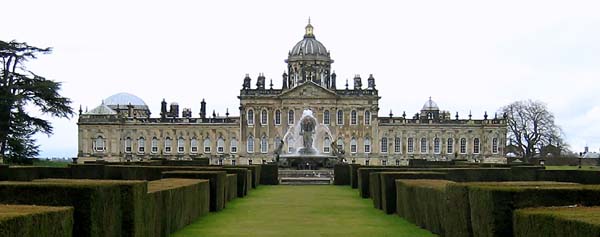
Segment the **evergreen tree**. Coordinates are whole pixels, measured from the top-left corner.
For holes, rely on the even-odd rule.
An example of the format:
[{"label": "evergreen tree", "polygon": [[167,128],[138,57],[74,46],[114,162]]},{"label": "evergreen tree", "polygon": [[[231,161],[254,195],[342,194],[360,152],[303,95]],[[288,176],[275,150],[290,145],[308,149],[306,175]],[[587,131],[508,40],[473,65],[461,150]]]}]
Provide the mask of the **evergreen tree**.
[{"label": "evergreen tree", "polygon": [[49,80],[28,70],[25,64],[30,60],[36,59],[38,54],[47,54],[51,52],[51,48],[39,48],[20,42],[13,41],[5,42],[0,40],[0,61],[1,65],[0,80],[0,160],[17,161],[38,155],[39,148],[32,137],[35,133],[40,132],[51,135],[53,128],[47,120],[29,115],[25,110],[26,105],[33,105],[43,113],[56,117],[68,118],[73,114],[73,110],[70,106],[71,100],[58,94],[62,83]]}]

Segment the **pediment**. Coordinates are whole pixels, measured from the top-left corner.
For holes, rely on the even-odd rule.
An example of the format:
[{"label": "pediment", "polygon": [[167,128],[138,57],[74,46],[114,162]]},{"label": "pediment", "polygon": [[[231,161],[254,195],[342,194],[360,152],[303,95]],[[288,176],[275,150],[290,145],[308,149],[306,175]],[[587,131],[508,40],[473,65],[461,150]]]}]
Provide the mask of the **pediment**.
[{"label": "pediment", "polygon": [[286,91],[279,95],[279,98],[284,99],[334,99],[338,97],[336,93],[332,91],[322,87],[311,81],[308,81],[296,87]]}]

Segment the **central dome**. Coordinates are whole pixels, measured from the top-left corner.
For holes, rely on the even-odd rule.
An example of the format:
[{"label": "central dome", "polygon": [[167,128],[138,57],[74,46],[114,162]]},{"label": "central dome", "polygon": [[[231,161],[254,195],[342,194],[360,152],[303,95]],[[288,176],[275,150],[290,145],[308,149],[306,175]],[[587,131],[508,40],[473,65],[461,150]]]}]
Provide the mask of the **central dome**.
[{"label": "central dome", "polygon": [[148,107],[144,101],[140,98],[132,94],[128,93],[120,93],[112,95],[104,100],[104,104],[113,109],[120,107],[125,109],[127,105],[131,105],[136,109],[143,109],[147,110],[149,108]]},{"label": "central dome", "polygon": [[309,23],[305,28],[305,33],[304,38],[295,45],[290,52],[290,57],[299,56],[303,56],[307,55],[312,56],[322,56],[329,57],[329,53],[323,44],[316,39],[313,32],[313,26]]}]

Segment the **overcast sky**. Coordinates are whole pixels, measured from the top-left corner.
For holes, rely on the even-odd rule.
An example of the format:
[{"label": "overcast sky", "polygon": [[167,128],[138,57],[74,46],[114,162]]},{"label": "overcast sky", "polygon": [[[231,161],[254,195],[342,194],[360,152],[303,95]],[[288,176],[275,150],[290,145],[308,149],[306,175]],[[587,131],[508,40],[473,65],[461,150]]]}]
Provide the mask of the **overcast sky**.
[{"label": "overcast sky", "polygon": [[[63,82],[62,94],[72,99],[76,110],[80,104],[91,109],[100,104],[102,99],[119,92],[129,92],[142,98],[149,105],[154,116],[159,116],[161,99],[192,108],[193,116],[198,116],[200,101],[205,98],[209,112],[225,113],[227,107],[233,115],[238,115],[238,97],[245,73],[251,74],[253,88],[258,74],[263,73],[279,89],[288,52],[303,36],[308,17],[312,19],[316,38],[326,46],[335,62],[332,66],[338,76],[338,88],[355,74],[361,74],[365,85],[368,74],[373,74],[381,97],[379,116],[388,116],[390,109],[396,115],[417,113],[430,95],[440,108],[465,118],[471,110],[474,118],[482,118],[485,110],[492,116],[499,108],[516,100],[532,99],[545,102],[564,131],[567,140],[575,151],[581,151],[586,144],[596,152],[600,147],[600,1],[595,1],[286,1],[61,1],[1,1],[3,23],[0,29],[0,39],[24,41],[39,47],[54,47],[54,52],[30,63],[29,68],[38,74]],[[53,136],[38,135],[43,156],[74,157],[77,152],[77,116],[71,119],[52,119],[55,131]]]}]

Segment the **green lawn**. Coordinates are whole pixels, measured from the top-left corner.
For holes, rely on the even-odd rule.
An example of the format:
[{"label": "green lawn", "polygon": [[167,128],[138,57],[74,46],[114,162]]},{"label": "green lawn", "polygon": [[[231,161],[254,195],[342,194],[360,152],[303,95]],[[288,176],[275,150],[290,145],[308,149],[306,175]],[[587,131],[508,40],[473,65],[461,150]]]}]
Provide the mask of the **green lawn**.
[{"label": "green lawn", "polygon": [[435,235],[414,225],[395,215],[387,215],[373,207],[371,200],[360,198],[356,190],[345,186],[321,185],[293,186],[284,185],[264,186],[251,190],[250,195],[244,198],[239,198],[228,204],[223,211],[209,214],[176,233],[172,236],[345,236],[365,236],[369,237],[382,236],[403,236],[408,237],[431,236]]}]

